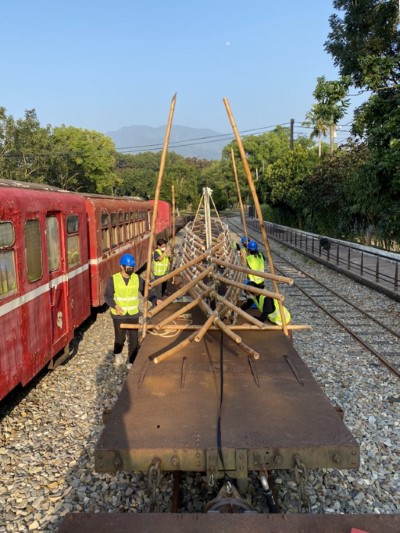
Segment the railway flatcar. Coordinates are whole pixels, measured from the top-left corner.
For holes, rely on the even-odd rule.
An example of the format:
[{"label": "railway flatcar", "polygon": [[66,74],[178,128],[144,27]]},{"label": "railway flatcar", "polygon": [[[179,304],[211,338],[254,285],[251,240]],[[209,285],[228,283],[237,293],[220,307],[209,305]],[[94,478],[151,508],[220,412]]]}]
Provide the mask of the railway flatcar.
[{"label": "railway flatcar", "polygon": [[[0,330],[0,400],[17,385],[25,385],[58,354],[67,347],[74,335],[74,330],[90,315],[91,307],[102,306],[105,285],[109,276],[119,269],[119,258],[123,253],[130,252],[136,256],[138,270],[146,262],[153,205],[149,202],[130,199],[78,194],[51,187],[5,180],[0,180]],[[157,236],[169,230],[169,220],[157,225]]]}]

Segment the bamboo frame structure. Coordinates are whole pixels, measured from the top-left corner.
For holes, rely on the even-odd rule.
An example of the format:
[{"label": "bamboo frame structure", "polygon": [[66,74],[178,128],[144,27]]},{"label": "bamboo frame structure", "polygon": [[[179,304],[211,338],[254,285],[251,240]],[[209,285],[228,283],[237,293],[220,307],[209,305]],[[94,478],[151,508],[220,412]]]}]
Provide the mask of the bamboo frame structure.
[{"label": "bamboo frame structure", "polygon": [[[242,144],[227,99],[224,102],[239,148],[249,186],[257,212],[269,265],[270,272],[260,272],[244,267],[241,263],[240,256],[232,247],[229,228],[220,218],[212,198],[212,190],[204,188],[194,220],[185,227],[186,234],[175,257],[175,189],[171,186],[172,208],[172,256],[176,259],[170,272],[154,281],[150,281],[152,260],[159,200],[176,100],[176,93],[172,99],[155,193],[147,260],[143,308],[143,324],[122,324],[123,329],[142,329],[142,341],[149,329],[156,334],[165,331],[193,331],[187,338],[162,354],[151,359],[156,364],[162,362],[193,342],[200,342],[208,331],[219,331],[231,339],[249,358],[258,359],[260,355],[242,341],[239,331],[283,331],[287,336],[291,330],[311,329],[308,325],[286,325],[283,307],[284,296],[279,292],[278,283],[293,284],[293,279],[276,274],[257,196]],[[256,295],[263,295],[278,301],[283,326],[265,324],[236,305],[241,291]],[[149,291],[160,284],[179,276],[183,282],[182,286],[155,307],[149,310],[148,299]],[[149,322],[178,298],[189,294],[193,300],[157,323]],[[198,325],[194,324],[174,323],[194,307],[198,307],[207,318],[203,324]],[[250,273],[272,281],[274,292],[243,283]],[[232,160],[244,232],[248,239],[244,210],[233,150],[231,150]],[[237,326],[236,320],[238,314],[247,322]],[[211,217],[211,203],[217,213],[217,217]],[[204,216],[200,212],[202,205],[204,209]]]}]

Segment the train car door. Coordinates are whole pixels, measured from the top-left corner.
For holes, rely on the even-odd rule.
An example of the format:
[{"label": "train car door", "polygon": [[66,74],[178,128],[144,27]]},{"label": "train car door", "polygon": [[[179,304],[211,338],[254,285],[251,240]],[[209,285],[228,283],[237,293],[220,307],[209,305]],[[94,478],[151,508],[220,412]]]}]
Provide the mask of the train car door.
[{"label": "train car door", "polygon": [[61,213],[50,213],[46,215],[46,237],[48,264],[50,295],[51,317],[51,321],[53,353],[57,353],[65,346],[68,333],[68,310],[67,306],[68,290],[68,279],[66,271],[66,260],[63,253],[62,238],[62,222]]}]

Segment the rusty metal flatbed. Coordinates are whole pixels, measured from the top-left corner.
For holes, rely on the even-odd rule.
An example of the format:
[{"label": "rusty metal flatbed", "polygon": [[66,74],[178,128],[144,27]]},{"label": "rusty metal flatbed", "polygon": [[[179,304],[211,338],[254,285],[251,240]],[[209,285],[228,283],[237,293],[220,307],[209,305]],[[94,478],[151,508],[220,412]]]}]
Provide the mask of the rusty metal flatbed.
[{"label": "rusty metal flatbed", "polygon": [[[223,398],[221,418],[221,446],[226,470],[232,478],[245,479],[251,470],[278,469],[292,469],[297,454],[308,468],[329,468],[350,469],[359,467],[359,446],[318,385],[288,338],[281,331],[240,331],[243,341],[260,353],[260,360],[250,360],[234,342],[223,336]],[[223,474],[223,467],[218,457],[217,433],[220,398],[220,366],[221,332],[210,330],[199,343],[193,343],[167,360],[157,365],[148,359],[160,354],[181,341],[192,332],[184,331],[174,339],[148,334],[143,343],[95,449],[95,469],[100,472],[131,471],[146,471],[156,456],[160,461],[160,469],[164,471],[180,470],[205,472],[217,476]],[[182,304],[174,303],[161,313],[157,321],[173,313]],[[200,312],[194,311],[193,322],[197,324],[204,320]]]},{"label": "rusty metal flatbed", "polygon": [[102,513],[78,513],[65,515],[58,533],[107,533],[111,531],[115,533],[137,532],[178,533],[184,532],[199,533],[243,533],[244,531],[278,533],[350,533],[353,528],[371,533],[398,533],[400,529],[400,515],[357,515],[353,514],[315,515],[238,514],[172,514],[122,513],[118,514]]}]

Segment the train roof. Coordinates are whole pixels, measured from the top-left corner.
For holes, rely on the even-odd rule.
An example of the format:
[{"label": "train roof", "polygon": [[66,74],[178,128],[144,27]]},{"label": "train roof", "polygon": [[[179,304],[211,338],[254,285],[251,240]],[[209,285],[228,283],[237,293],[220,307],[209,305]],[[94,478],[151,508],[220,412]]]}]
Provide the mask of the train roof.
[{"label": "train roof", "polygon": [[38,190],[50,192],[59,192],[67,194],[78,194],[78,193],[71,191],[66,190],[59,188],[46,184],[26,182],[4,179],[0,179],[0,187],[4,187],[24,189],[31,190]]},{"label": "train roof", "polygon": [[0,179],[0,187],[18,188],[28,190],[35,190],[47,192],[58,192],[66,194],[78,194],[84,197],[89,198],[97,198],[119,200],[133,200],[139,202],[143,202],[147,201],[141,197],[133,196],[119,196],[103,195],[95,193],[88,193],[77,191],[71,191],[63,189],[57,187],[42,183],[35,183],[12,180],[4,179]]}]

